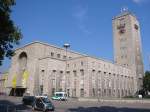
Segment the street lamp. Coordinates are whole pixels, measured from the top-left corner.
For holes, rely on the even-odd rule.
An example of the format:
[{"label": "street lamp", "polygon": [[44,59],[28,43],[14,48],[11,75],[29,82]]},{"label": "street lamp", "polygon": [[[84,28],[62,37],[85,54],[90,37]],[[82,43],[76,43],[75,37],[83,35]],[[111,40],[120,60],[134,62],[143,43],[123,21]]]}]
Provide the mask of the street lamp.
[{"label": "street lamp", "polygon": [[65,93],[66,91],[67,79],[67,72],[66,74],[67,68],[67,50],[70,46],[70,44],[66,43],[62,46],[65,48],[66,52],[66,56],[65,60],[66,58],[65,62],[66,60],[65,73]]},{"label": "street lamp", "polygon": [[67,52],[67,47],[68,49],[70,46],[70,44],[66,43],[63,45],[64,49],[65,47]]}]

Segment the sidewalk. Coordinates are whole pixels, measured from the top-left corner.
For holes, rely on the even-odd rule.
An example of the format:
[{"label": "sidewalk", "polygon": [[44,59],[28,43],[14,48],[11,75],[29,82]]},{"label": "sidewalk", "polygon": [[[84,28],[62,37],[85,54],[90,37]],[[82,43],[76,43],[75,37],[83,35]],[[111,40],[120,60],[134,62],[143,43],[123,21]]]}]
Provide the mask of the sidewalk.
[{"label": "sidewalk", "polygon": [[112,102],[125,103],[149,103],[150,105],[150,99],[141,99],[127,98],[98,98],[100,99],[96,98],[78,98],[78,101],[86,101],[84,102],[88,101],[92,101],[105,102]]}]

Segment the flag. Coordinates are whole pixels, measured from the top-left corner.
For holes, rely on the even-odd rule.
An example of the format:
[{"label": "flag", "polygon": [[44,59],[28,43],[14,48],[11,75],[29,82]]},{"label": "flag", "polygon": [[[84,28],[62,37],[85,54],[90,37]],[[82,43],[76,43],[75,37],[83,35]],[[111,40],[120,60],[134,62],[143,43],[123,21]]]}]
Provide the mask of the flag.
[{"label": "flag", "polygon": [[16,83],[17,77],[16,73],[13,77],[12,82],[12,87],[15,88],[16,88]]}]

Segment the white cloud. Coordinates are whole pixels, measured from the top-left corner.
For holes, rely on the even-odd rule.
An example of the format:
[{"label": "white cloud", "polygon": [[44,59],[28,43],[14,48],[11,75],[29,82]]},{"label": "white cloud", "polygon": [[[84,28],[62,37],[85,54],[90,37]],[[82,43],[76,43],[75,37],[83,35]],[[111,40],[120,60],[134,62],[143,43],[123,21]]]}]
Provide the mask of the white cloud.
[{"label": "white cloud", "polygon": [[83,32],[88,35],[89,34],[91,33],[85,26],[84,24],[79,24],[79,29]]},{"label": "white cloud", "polygon": [[77,9],[73,14],[73,15],[78,21],[82,22],[86,17],[87,12],[87,8],[79,7]]},{"label": "white cloud", "polygon": [[134,3],[139,3],[143,0],[133,0]]},{"label": "white cloud", "polygon": [[90,34],[90,32],[87,28],[85,23],[85,19],[86,20],[88,16],[87,17],[88,10],[88,6],[85,6],[85,7],[81,5],[79,5],[75,7],[75,11],[73,13],[73,17],[76,19],[78,27],[82,32],[86,34]]},{"label": "white cloud", "polygon": [[147,0],[132,0],[134,3],[139,4],[145,2]]}]

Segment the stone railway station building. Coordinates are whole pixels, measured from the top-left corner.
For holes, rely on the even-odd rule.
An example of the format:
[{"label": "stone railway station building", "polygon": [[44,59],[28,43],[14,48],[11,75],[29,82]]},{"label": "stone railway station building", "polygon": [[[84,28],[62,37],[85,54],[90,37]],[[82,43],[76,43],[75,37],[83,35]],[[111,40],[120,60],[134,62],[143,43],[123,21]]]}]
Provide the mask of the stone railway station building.
[{"label": "stone railway station building", "polygon": [[130,12],[127,11],[120,14],[112,19],[113,27],[114,53],[114,62],[112,62],[82,54],[69,50],[37,41],[24,46],[15,50],[15,54],[12,58],[12,62],[9,71],[8,79],[7,84],[7,93],[11,95],[23,95],[24,92],[32,94],[30,95],[47,94],[50,96],[57,91],[63,91],[67,92],[68,96],[73,97],[122,97],[126,96],[133,95],[141,88],[143,75],[144,75],[143,66],[141,46],[140,27],[137,18]]}]

